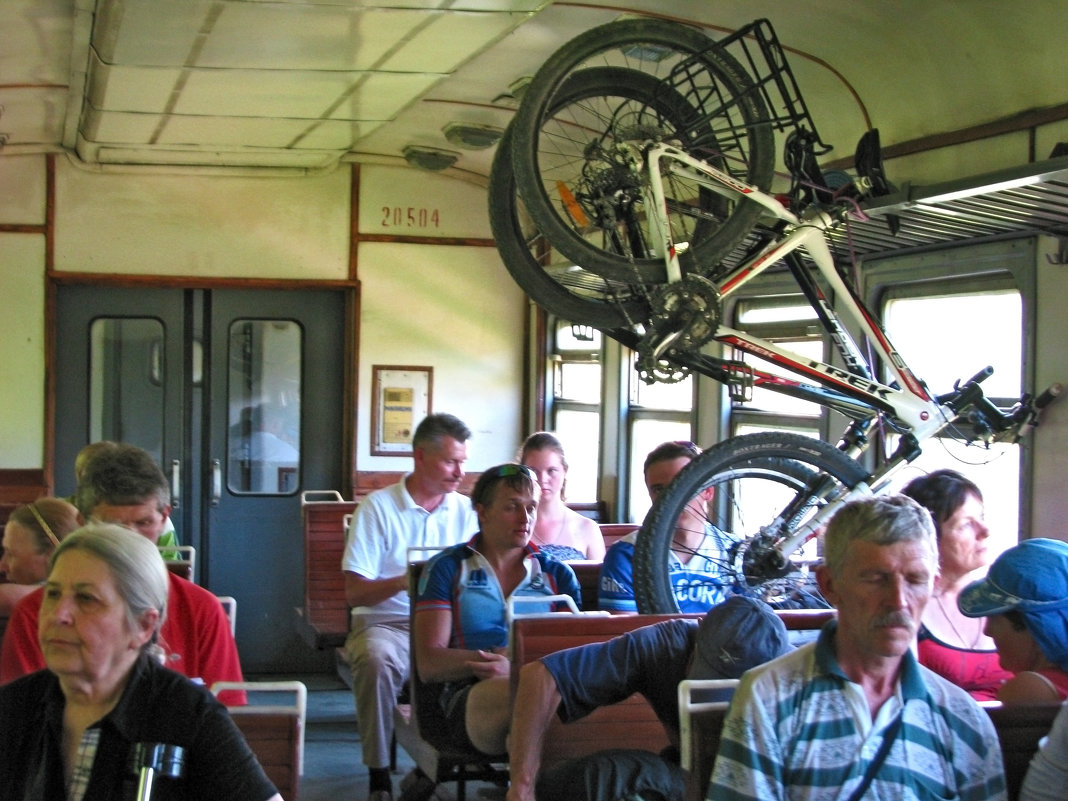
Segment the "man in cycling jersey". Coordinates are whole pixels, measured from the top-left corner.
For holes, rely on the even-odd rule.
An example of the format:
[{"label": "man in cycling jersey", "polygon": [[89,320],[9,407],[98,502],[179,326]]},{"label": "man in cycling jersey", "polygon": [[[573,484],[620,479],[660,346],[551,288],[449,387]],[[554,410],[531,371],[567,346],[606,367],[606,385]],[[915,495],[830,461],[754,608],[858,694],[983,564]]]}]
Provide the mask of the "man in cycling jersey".
[{"label": "man in cycling jersey", "polygon": [[[721,574],[730,543],[728,536],[708,524],[704,509],[695,507],[711,502],[714,489],[710,489],[691,502],[695,508],[687,510],[678,522],[671,552],[669,575],[680,610],[685,613],[702,613],[724,600],[729,592],[728,582]],[[614,613],[637,613],[633,575],[634,551],[637,531],[618,540],[607,552],[601,569],[598,598],[599,608]],[[693,442],[670,441],[657,446],[646,457],[643,470],[647,490],[654,503],[678,473],[701,453]]]}]

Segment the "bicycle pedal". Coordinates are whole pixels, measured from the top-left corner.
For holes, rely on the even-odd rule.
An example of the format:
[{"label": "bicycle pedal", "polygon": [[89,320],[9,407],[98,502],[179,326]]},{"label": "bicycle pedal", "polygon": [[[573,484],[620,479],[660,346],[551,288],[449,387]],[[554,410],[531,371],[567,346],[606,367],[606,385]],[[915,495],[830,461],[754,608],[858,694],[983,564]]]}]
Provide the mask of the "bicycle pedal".
[{"label": "bicycle pedal", "polygon": [[730,362],[731,377],[727,385],[730,402],[736,403],[746,403],[752,401],[754,385],[754,369],[750,366],[743,362]]}]

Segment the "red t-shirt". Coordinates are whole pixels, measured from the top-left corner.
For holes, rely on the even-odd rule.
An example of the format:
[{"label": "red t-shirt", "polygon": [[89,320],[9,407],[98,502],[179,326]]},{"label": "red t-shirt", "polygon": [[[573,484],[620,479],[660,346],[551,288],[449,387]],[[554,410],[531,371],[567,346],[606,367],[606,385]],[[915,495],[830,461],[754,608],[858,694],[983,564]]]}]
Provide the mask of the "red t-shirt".
[{"label": "red t-shirt", "polygon": [[967,691],[978,701],[997,700],[997,693],[1003,683],[1015,675],[1001,668],[996,650],[973,650],[955,647],[938,639],[925,627],[921,627],[917,652],[920,663]]},{"label": "red t-shirt", "polygon": [[[209,689],[215,681],[242,681],[243,677],[236,645],[230,630],[230,624],[218,599],[207,590],[168,571],[170,583],[166,618],[161,628],[160,643],[166,654],[165,666],[188,677],[202,680]],[[46,667],[37,636],[39,611],[44,592],[43,586],[21,599],[12,611],[0,650],[0,684],[5,684],[19,677]],[[218,698],[229,707],[248,703],[243,691],[223,691]]]}]

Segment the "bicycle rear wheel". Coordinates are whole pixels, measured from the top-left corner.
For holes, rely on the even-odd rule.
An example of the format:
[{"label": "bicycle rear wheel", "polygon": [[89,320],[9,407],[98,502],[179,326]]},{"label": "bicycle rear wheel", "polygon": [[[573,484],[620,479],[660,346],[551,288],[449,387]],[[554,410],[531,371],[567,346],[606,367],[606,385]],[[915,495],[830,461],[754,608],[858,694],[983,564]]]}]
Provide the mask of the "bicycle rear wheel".
[{"label": "bicycle rear wheel", "polygon": [[[664,282],[664,256],[650,230],[645,175],[633,148],[649,141],[668,141],[740,180],[765,188],[769,187],[775,159],[773,134],[761,96],[737,61],[705,35],[687,26],[660,20],[640,19],[611,23],[589,31],[561,47],[537,73],[525,93],[513,123],[512,153],[518,189],[536,226],[562,254],[585,269],[612,280],[652,284]],[[703,203],[694,183],[664,172],[671,229],[684,272],[710,273],[746,234],[759,215],[761,206],[732,191],[718,195],[716,204]],[[630,82],[640,74],[655,82],[655,94],[684,98],[689,114],[666,125],[654,117],[633,117],[625,101],[633,95],[630,86],[606,87],[602,96],[567,97],[568,81],[575,73],[607,67],[625,69],[621,75]],[[637,88],[644,93],[651,83]]]},{"label": "bicycle rear wheel", "polygon": [[576,266],[556,252],[533,223],[516,191],[511,162],[511,136],[509,127],[499,143],[491,171],[488,193],[490,223],[498,251],[506,268],[519,287],[543,309],[566,320],[591,325],[600,329],[627,327],[648,317],[649,311],[642,287],[609,280]]},{"label": "bicycle rear wheel", "polygon": [[[811,517],[822,506],[863,481],[868,473],[859,463],[822,441],[782,431],[737,436],[710,448],[679,473],[650,511],[636,541],[634,563],[635,595],[640,613],[670,613],[679,611],[679,603],[667,572],[671,550],[680,551],[677,541],[688,531],[700,531],[724,541],[722,560],[709,568],[710,581],[733,586],[737,590],[777,604],[788,603],[809,581],[805,570],[792,569],[784,573],[765,560],[767,549]],[[801,555],[809,562],[817,556],[811,543]],[[700,595],[701,588],[690,586],[684,591]]]},{"label": "bicycle rear wheel", "polygon": [[[505,265],[521,288],[543,308],[566,319],[606,328],[632,326],[646,321],[649,315],[648,292],[638,273],[633,273],[628,280],[616,280],[584,269],[556,251],[528,214],[525,203],[517,195],[512,160],[512,126],[508,128],[495,156],[489,182],[489,214],[494,237]],[[616,118],[625,116],[634,124],[655,125],[664,130],[677,130],[681,138],[686,136],[686,122],[695,112],[680,95],[664,90],[655,77],[621,68],[592,68],[572,74],[554,97],[554,102],[564,105],[613,96]],[[698,204],[710,213],[726,204],[722,197],[701,188],[693,192]]]}]

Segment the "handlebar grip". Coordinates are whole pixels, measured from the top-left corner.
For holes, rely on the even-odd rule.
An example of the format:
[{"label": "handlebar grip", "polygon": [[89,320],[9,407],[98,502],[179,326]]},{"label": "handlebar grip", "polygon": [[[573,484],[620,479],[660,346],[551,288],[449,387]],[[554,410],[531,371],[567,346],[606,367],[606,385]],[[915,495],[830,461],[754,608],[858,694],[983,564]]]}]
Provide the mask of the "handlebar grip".
[{"label": "handlebar grip", "polygon": [[971,384],[978,384],[985,380],[993,374],[994,370],[992,366],[987,366],[974,375],[966,382],[964,382],[963,386],[967,386]]},{"label": "handlebar grip", "polygon": [[1063,384],[1058,382],[1053,384],[1040,394],[1032,404],[1035,410],[1041,410],[1063,393]]},{"label": "handlebar grip", "polygon": [[1028,434],[1037,425],[1039,412],[1050,403],[1063,393],[1063,385],[1059,382],[1053,384],[1041,393],[1030,405],[1031,410],[1017,430],[1014,440],[1015,443]]}]

